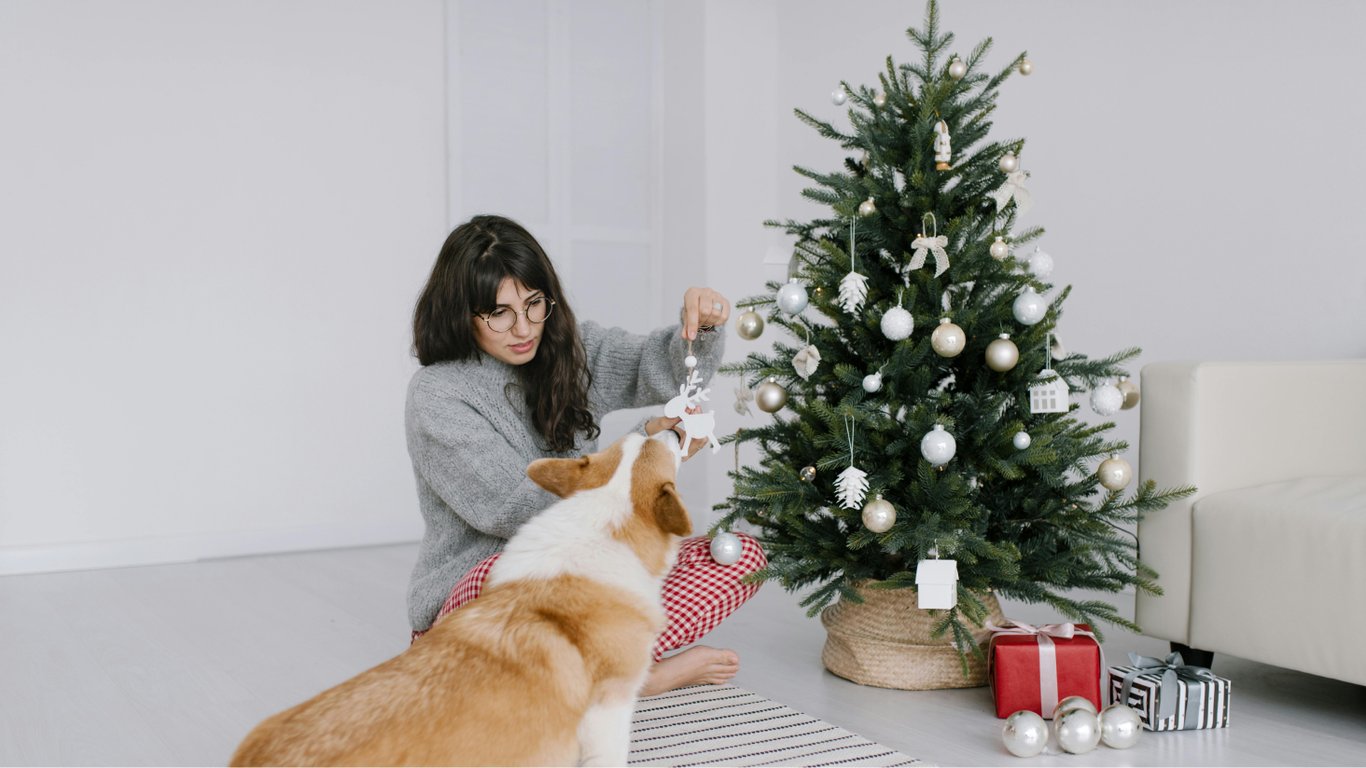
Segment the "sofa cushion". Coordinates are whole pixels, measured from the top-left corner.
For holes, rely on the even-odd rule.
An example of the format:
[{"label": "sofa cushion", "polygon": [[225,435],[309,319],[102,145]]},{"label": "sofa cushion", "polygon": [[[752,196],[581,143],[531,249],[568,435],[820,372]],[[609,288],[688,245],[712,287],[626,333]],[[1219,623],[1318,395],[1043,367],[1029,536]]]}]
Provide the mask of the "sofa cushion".
[{"label": "sofa cushion", "polygon": [[1345,476],[1309,477],[1221,492],[1199,499],[1193,507],[1191,644],[1307,672],[1366,685],[1366,654],[1360,650],[1366,635],[1366,474]]}]

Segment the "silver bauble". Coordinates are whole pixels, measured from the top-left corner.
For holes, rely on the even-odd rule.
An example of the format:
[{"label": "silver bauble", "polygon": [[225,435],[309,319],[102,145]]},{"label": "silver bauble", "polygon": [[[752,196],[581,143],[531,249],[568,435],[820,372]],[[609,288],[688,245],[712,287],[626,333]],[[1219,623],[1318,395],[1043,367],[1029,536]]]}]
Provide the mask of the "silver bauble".
[{"label": "silver bauble", "polygon": [[817,472],[816,468],[813,466],[805,466],[800,470],[799,475],[802,481],[807,482],[813,482],[816,476]]},{"label": "silver bauble", "polygon": [[1054,262],[1050,254],[1044,251],[1040,248],[1036,247],[1033,253],[1029,256],[1027,264],[1030,273],[1039,278],[1047,277],[1053,270],[1054,266]]},{"label": "silver bauble", "polygon": [[965,333],[961,327],[951,322],[949,318],[942,318],[940,322],[931,335],[931,345],[935,352],[942,357],[950,358],[955,357],[962,352],[965,347],[966,341]]},{"label": "silver bauble", "polygon": [[1132,479],[1132,469],[1128,462],[1117,456],[1112,456],[1099,464],[1097,475],[1102,486],[1112,491],[1117,491],[1126,487]]},{"label": "silver bauble", "polygon": [[869,198],[859,204],[858,209],[858,213],[862,216],[866,217],[871,215],[877,211],[874,199],[870,196]]},{"label": "silver bauble", "polygon": [[1044,318],[1048,306],[1044,298],[1031,287],[1027,287],[1015,300],[1012,307],[1014,316],[1018,322],[1028,326],[1036,324]]},{"label": "silver bauble", "polygon": [[865,391],[869,393],[874,393],[880,390],[882,386],[882,377],[881,373],[875,372],[864,377],[862,381],[862,385]]},{"label": "silver bauble", "polygon": [[1018,169],[1018,159],[1013,153],[1006,153],[1001,156],[998,162],[998,166],[1003,172],[1010,173]]},{"label": "silver bauble", "polygon": [[780,410],[787,402],[788,394],[784,387],[772,377],[758,386],[754,392],[756,406],[768,413],[774,413]]},{"label": "silver bauble", "polygon": [[1002,260],[1009,256],[1010,252],[1009,245],[1001,236],[997,236],[993,242],[989,247],[989,252],[992,257],[997,260]]},{"label": "silver bauble", "polygon": [[889,340],[897,341],[907,338],[912,333],[914,326],[913,316],[906,310],[899,305],[888,310],[881,319],[880,326],[883,333]]},{"label": "silver bauble", "polygon": [[1005,372],[1014,368],[1019,359],[1019,351],[1015,344],[1010,340],[1008,334],[1001,334],[999,338],[992,341],[988,346],[985,354],[987,366],[997,372]]},{"label": "silver bauble", "polygon": [[1049,731],[1048,725],[1039,714],[1029,710],[1020,710],[1007,717],[1002,728],[1002,739],[1007,750],[1014,756],[1028,758],[1041,754],[1047,746]]},{"label": "silver bauble", "polygon": [[1032,74],[1034,67],[1031,61],[1026,58],[1021,60],[1018,66],[1018,69],[1021,75],[1027,76]]},{"label": "silver bauble", "polygon": [[942,466],[951,460],[956,452],[956,441],[952,434],[946,431],[942,425],[936,424],[932,430],[924,435],[920,444],[921,455],[934,466]]},{"label": "silver bauble", "polygon": [[1032,443],[1032,437],[1026,431],[1018,431],[1012,438],[1012,442],[1015,448],[1019,450],[1026,450]]},{"label": "silver bauble", "polygon": [[1138,712],[1127,705],[1116,703],[1105,707],[1099,715],[1101,736],[1101,740],[1106,746],[1117,749],[1126,749],[1135,745],[1142,730],[1142,721]]},{"label": "silver bauble", "polygon": [[1123,400],[1122,409],[1131,409],[1139,404],[1141,397],[1139,387],[1127,378],[1122,378],[1117,382],[1116,386],[1123,395]]},{"label": "silver bauble", "polygon": [[1095,388],[1090,395],[1090,402],[1093,410],[1098,414],[1104,416],[1112,415],[1122,408],[1124,400],[1124,394],[1114,385],[1107,382]]},{"label": "silver bauble", "polygon": [[808,306],[809,300],[807,289],[795,278],[780,287],[777,294],[776,301],[780,309],[790,315],[796,315],[800,313]]},{"label": "silver bauble", "polygon": [[1099,742],[1101,736],[1098,716],[1094,712],[1081,708],[1074,708],[1054,718],[1053,728],[1059,747],[1069,753],[1082,754],[1093,750]]},{"label": "silver bauble", "polygon": [[720,532],[713,537],[710,544],[710,554],[715,561],[722,565],[732,565],[740,559],[743,549],[741,541],[731,532]]},{"label": "silver bauble", "polygon": [[753,340],[758,338],[762,333],[764,326],[764,321],[762,316],[757,312],[751,309],[745,312],[738,318],[737,325],[737,332],[740,337],[747,340]]},{"label": "silver bauble", "polygon": [[862,521],[865,527],[876,533],[881,533],[887,531],[896,523],[896,511],[894,505],[884,500],[880,494],[872,501],[867,503],[862,510]]},{"label": "silver bauble", "polygon": [[1098,712],[1096,705],[1089,699],[1083,696],[1076,695],[1066,697],[1059,701],[1054,710],[1054,718],[1058,717],[1070,710],[1080,708],[1095,714]]},{"label": "silver bauble", "polygon": [[831,102],[837,106],[841,106],[845,104],[847,100],[847,94],[843,87],[840,87],[831,93]]},{"label": "silver bauble", "polygon": [[967,66],[962,60],[955,56],[951,61],[948,67],[948,75],[955,80],[961,80],[966,74],[967,70]]}]

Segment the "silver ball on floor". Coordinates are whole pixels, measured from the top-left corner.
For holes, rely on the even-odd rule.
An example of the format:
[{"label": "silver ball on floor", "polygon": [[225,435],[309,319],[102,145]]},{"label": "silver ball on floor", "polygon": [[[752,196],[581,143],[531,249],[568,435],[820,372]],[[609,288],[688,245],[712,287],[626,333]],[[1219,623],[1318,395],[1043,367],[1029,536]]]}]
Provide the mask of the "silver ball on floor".
[{"label": "silver ball on floor", "polygon": [[1117,749],[1126,749],[1132,747],[1137,741],[1142,730],[1142,722],[1139,713],[1127,705],[1117,703],[1107,706],[1100,714],[1101,740],[1106,746]]},{"label": "silver ball on floor", "polygon": [[1030,710],[1020,710],[1006,718],[1002,731],[1002,739],[1007,750],[1017,757],[1033,757],[1041,754],[1047,745],[1049,733],[1048,725],[1040,715]]}]

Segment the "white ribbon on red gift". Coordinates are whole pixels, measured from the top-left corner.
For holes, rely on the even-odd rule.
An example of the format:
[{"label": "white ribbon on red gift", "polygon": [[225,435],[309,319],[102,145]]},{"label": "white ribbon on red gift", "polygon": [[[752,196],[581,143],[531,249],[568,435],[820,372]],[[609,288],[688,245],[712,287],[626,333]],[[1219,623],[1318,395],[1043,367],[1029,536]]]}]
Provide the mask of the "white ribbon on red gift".
[{"label": "white ribbon on red gift", "polygon": [[1044,718],[1050,718],[1059,701],[1055,638],[1070,639],[1076,636],[1086,636],[1096,641],[1100,656],[1100,697],[1104,700],[1108,687],[1108,668],[1105,663],[1103,648],[1093,632],[1077,628],[1074,623],[1048,624],[1035,626],[1008,619],[1006,626],[1000,626],[990,622],[984,627],[993,633],[992,642],[999,635],[1032,635],[1036,637],[1039,650],[1039,679],[1041,699],[1041,713]]}]

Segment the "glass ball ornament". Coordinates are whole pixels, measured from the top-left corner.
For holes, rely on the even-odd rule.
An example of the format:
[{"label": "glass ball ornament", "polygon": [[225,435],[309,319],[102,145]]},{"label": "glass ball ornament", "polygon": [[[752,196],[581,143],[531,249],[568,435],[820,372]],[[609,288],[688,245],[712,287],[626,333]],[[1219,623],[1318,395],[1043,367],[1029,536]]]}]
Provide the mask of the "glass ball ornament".
[{"label": "glass ball ornament", "polygon": [[733,565],[740,559],[743,549],[740,539],[731,532],[719,532],[712,539],[710,543],[710,554],[715,561],[722,565]]},{"label": "glass ball ornament", "polygon": [[936,424],[932,430],[923,436],[920,445],[922,456],[934,466],[941,466],[949,462],[954,456],[956,452],[956,441],[952,434],[946,431],[942,424]]},{"label": "glass ball ornament", "polygon": [[1138,712],[1129,706],[1119,703],[1114,703],[1104,708],[1099,715],[1101,738],[1101,742],[1108,747],[1118,749],[1128,749],[1136,744],[1143,729],[1141,718]]},{"label": "glass ball ornament", "polygon": [[1010,251],[1008,243],[1001,236],[997,236],[993,242],[989,247],[989,252],[992,257],[997,260],[1003,260],[1010,255]]},{"label": "glass ball ornament", "polygon": [[1049,734],[1048,724],[1039,714],[1029,710],[1020,710],[1007,717],[1002,727],[1002,739],[1005,747],[1013,755],[1024,758],[1033,757],[1042,753],[1047,745]]},{"label": "glass ball ornament", "polygon": [[762,333],[764,326],[764,321],[762,316],[757,312],[751,309],[740,315],[737,321],[737,332],[740,337],[747,340],[753,340],[758,338]]},{"label": "glass ball ornament", "polygon": [[875,372],[864,377],[862,381],[862,386],[865,391],[869,393],[874,393],[879,391],[882,387],[882,376],[880,372]]},{"label": "glass ball ornament", "polygon": [[885,93],[880,90],[875,92],[872,100],[875,106],[880,107],[885,106],[887,98]]},{"label": "glass ball ornament", "polygon": [[999,169],[1007,174],[1013,172],[1019,168],[1018,158],[1012,153],[1007,152],[1001,156],[998,162]]},{"label": "glass ball ornament", "polygon": [[859,204],[858,209],[858,213],[862,216],[866,217],[871,215],[877,211],[874,199],[871,195],[869,198]]},{"label": "glass ball ornament", "polygon": [[1088,711],[1095,715],[1098,711],[1096,705],[1089,699],[1083,696],[1076,695],[1066,697],[1059,701],[1053,712],[1055,718],[1073,709],[1081,708]]},{"label": "glass ball ornament", "polygon": [[786,284],[780,287],[776,297],[776,301],[780,309],[790,315],[796,315],[800,313],[808,306],[809,298],[806,288],[794,277]]},{"label": "glass ball ornament", "polygon": [[1010,340],[1009,335],[1003,333],[988,345],[985,355],[988,367],[997,372],[1006,372],[1014,368],[1019,359],[1019,351],[1016,345]]},{"label": "glass ball ornament", "polygon": [[816,467],[808,465],[802,468],[799,473],[800,479],[805,482],[814,482],[817,472]]},{"label": "glass ball ornament", "polygon": [[831,100],[834,105],[841,106],[846,103],[848,96],[844,88],[842,86],[835,89],[831,94]]},{"label": "glass ball ornament", "polygon": [[1124,394],[1113,384],[1107,382],[1095,388],[1090,395],[1091,408],[1098,414],[1104,416],[1112,415],[1122,408],[1124,400]]},{"label": "glass ball ornament", "polygon": [[1141,398],[1139,387],[1127,378],[1120,378],[1115,387],[1123,394],[1123,402],[1120,409],[1130,409],[1138,405]]},{"label": "glass ball ornament", "polygon": [[768,413],[776,413],[787,403],[788,394],[784,387],[777,382],[776,378],[771,377],[759,385],[754,392],[756,405],[762,410]]},{"label": "glass ball ornament", "polygon": [[1132,469],[1128,462],[1116,455],[1112,456],[1099,464],[1097,475],[1102,486],[1111,491],[1117,491],[1126,487],[1132,479]]},{"label": "glass ball ornament", "polygon": [[1021,75],[1027,76],[1031,75],[1034,70],[1034,65],[1029,59],[1025,58],[1019,62],[1018,69]]},{"label": "glass ball ornament", "polygon": [[867,503],[862,510],[862,521],[864,526],[875,533],[882,533],[892,528],[896,520],[896,508],[879,494],[874,500]]},{"label": "glass ball ornament", "polygon": [[964,350],[966,343],[966,335],[962,328],[954,323],[948,318],[941,318],[940,322],[931,335],[931,345],[934,351],[942,357],[949,358],[955,357]]},{"label": "glass ball ornament", "polygon": [[1017,321],[1027,326],[1031,326],[1041,321],[1045,316],[1047,309],[1047,301],[1031,287],[1027,287],[1014,301],[1012,307],[1013,314]]},{"label": "glass ball ornament", "polygon": [[902,307],[896,306],[888,310],[881,318],[880,327],[882,332],[889,340],[898,341],[910,336],[914,327],[914,321],[912,315]]},{"label": "glass ball ornament", "polygon": [[959,58],[955,55],[948,66],[947,71],[950,77],[955,80],[960,80],[967,74],[967,65]]},{"label": "glass ball ornament", "polygon": [[1037,246],[1027,260],[1027,266],[1031,274],[1036,277],[1043,278],[1048,276],[1053,271],[1054,263],[1052,256]]},{"label": "glass ball ornament", "polygon": [[1074,708],[1059,716],[1055,715],[1053,722],[1053,731],[1059,747],[1072,754],[1082,754],[1092,750],[1100,743],[1101,731],[1098,717],[1095,712],[1080,708]]},{"label": "glass ball ornament", "polygon": [[1012,438],[1012,443],[1017,450],[1026,450],[1032,443],[1032,438],[1026,431],[1018,431]]}]

